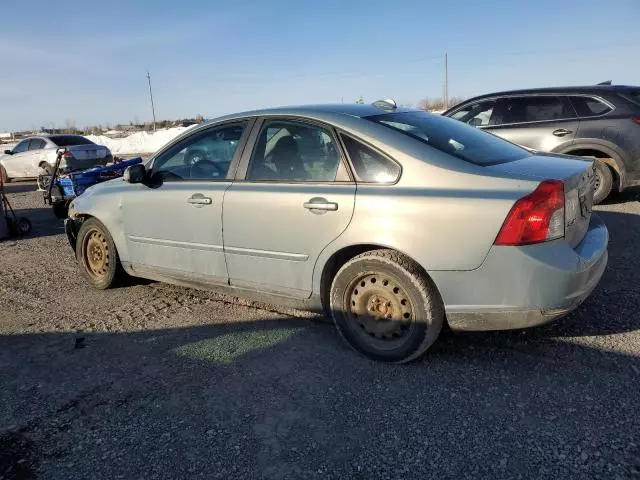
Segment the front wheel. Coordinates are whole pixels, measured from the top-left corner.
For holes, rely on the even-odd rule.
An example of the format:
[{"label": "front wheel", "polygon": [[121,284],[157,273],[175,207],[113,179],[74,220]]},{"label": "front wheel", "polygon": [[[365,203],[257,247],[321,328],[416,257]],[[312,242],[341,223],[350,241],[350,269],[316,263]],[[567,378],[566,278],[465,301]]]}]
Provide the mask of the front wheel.
[{"label": "front wheel", "polygon": [[78,234],[76,245],[76,256],[81,272],[93,287],[103,290],[114,286],[122,276],[121,268],[116,248],[112,238],[105,226],[95,218],[91,218],[83,222]]},{"label": "front wheel", "polygon": [[388,250],[375,250],[358,255],[346,263],[337,273],[332,283],[330,301],[332,314],[336,328],[347,343],[357,351],[375,360],[399,363],[409,362],[421,356],[436,341],[444,322],[444,307],[438,291],[432,281],[415,262],[400,253]]}]

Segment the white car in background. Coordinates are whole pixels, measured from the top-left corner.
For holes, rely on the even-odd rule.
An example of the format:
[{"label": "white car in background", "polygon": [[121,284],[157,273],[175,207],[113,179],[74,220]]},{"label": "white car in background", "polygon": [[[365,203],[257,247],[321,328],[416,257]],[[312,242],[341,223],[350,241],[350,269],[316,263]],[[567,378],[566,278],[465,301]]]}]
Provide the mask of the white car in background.
[{"label": "white car in background", "polygon": [[62,148],[66,149],[60,165],[61,169],[70,171],[91,168],[105,165],[113,160],[112,154],[107,147],[95,144],[83,136],[62,134],[64,135],[49,135],[35,136],[24,139],[11,150],[5,150],[0,159],[0,174],[5,183],[18,178],[37,178],[39,188],[44,188],[43,180],[53,174],[58,149]]}]

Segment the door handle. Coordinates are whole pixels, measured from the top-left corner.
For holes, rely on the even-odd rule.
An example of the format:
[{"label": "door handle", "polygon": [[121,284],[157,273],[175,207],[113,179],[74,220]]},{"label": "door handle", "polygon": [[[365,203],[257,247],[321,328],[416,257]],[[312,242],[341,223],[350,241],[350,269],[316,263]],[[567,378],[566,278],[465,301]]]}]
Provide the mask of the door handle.
[{"label": "door handle", "polygon": [[314,211],[338,211],[338,204],[334,202],[330,202],[324,198],[320,197],[314,197],[308,201],[303,204],[303,208]]},{"label": "door handle", "polygon": [[572,131],[564,129],[561,129],[563,128],[552,131],[553,135],[560,137],[566,136],[567,135],[573,133]]},{"label": "door handle", "polygon": [[205,205],[210,205],[212,204],[212,200],[210,197],[206,197],[202,194],[196,193],[191,197],[187,199],[187,202],[196,206],[197,207],[201,207]]}]

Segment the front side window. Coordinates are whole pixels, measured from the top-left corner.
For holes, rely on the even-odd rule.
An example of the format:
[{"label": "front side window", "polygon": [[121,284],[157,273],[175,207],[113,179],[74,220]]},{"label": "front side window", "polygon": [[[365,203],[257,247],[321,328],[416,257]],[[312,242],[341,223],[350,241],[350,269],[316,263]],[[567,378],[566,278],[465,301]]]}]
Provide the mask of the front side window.
[{"label": "front side window", "polygon": [[570,100],[579,117],[586,117],[599,116],[609,112],[613,109],[610,106],[600,100],[592,97],[582,96],[571,96]]},{"label": "front side window", "polygon": [[453,119],[423,112],[406,112],[380,115],[365,118],[414,138],[438,150],[468,162],[483,166],[491,165],[508,162],[527,157],[530,152],[482,130],[471,127]]},{"label": "front side window", "polygon": [[401,170],[400,166],[394,162],[380,154],[371,148],[356,140],[351,137],[345,135],[341,135],[344,144],[350,159],[358,181],[370,183],[394,183],[399,177]]},{"label": "front side window", "polygon": [[181,141],[159,156],[153,163],[152,176],[168,181],[173,180],[218,180],[226,178],[231,164],[246,127],[246,122],[220,126],[197,133]]},{"label": "front side window", "polygon": [[307,182],[330,182],[335,181],[340,163],[340,159],[334,138],[329,130],[318,126],[298,122],[273,120],[266,121],[262,127],[252,155],[247,174],[247,180],[256,181]]},{"label": "front side window", "polygon": [[473,126],[485,126],[489,125],[495,104],[495,100],[487,100],[469,104],[452,114],[450,117]]},{"label": "front side window", "polygon": [[29,146],[30,140],[26,139],[28,140],[24,140],[17,145],[16,146],[13,150],[13,153],[22,153],[27,151]]},{"label": "front side window", "polygon": [[561,96],[544,95],[544,96],[507,97],[499,99],[496,103],[496,106],[491,123],[495,125],[523,123],[532,122],[562,120],[575,118],[576,114],[567,97]]}]

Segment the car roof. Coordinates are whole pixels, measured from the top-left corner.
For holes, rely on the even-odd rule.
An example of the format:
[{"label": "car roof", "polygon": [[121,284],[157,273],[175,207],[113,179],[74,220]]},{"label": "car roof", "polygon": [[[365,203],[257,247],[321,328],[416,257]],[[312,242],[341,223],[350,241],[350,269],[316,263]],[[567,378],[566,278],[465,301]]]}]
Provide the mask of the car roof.
[{"label": "car roof", "polygon": [[462,103],[466,103],[471,100],[475,100],[487,97],[514,95],[525,94],[529,95],[534,94],[551,94],[549,93],[566,94],[588,93],[592,94],[605,93],[634,89],[640,89],[640,87],[637,87],[625,85],[588,85],[586,86],[547,87],[527,89],[511,90],[497,92],[480,95],[469,99]]},{"label": "car roof", "polygon": [[211,119],[205,123],[216,123],[221,121],[247,117],[268,116],[272,115],[283,116],[290,116],[316,118],[321,118],[327,115],[343,115],[360,118],[388,113],[394,113],[416,111],[415,109],[403,107],[391,108],[386,108],[372,104],[325,104],[309,105],[287,106],[246,111]]}]

